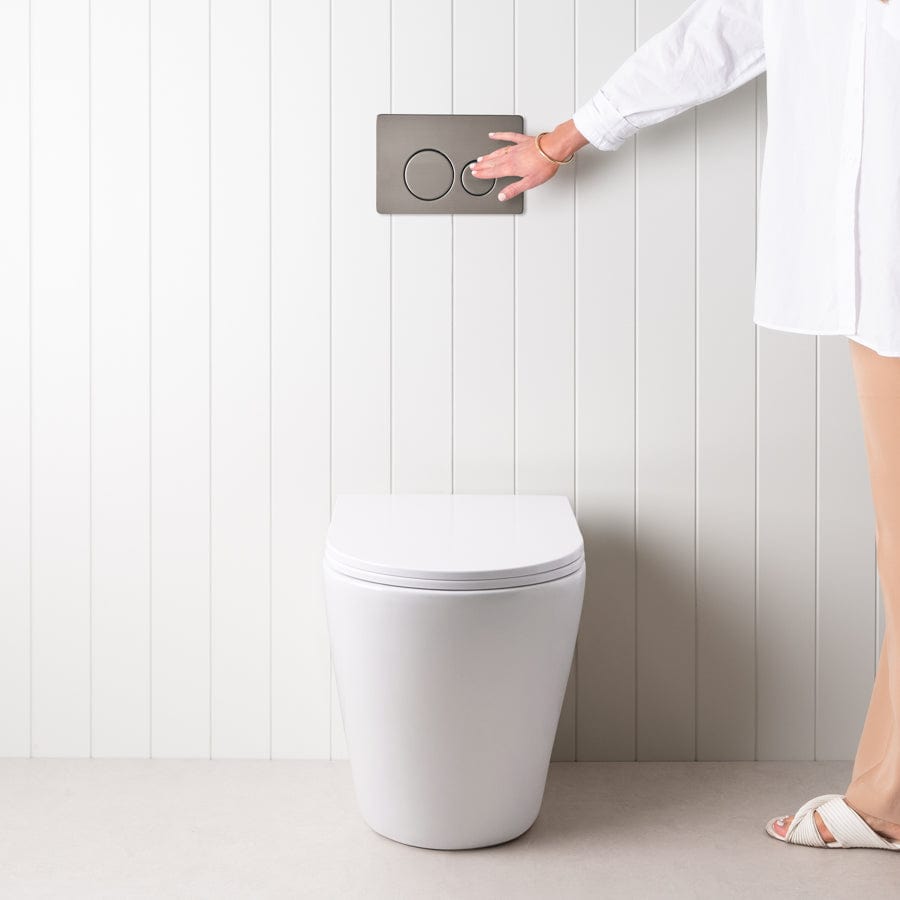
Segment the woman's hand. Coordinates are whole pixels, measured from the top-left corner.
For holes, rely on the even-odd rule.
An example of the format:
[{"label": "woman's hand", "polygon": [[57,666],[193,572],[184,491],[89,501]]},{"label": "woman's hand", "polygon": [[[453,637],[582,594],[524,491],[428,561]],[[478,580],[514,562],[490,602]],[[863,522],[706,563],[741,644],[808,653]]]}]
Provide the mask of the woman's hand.
[{"label": "woman's hand", "polygon": [[508,200],[528,189],[535,187],[550,179],[558,171],[559,165],[547,161],[538,153],[533,136],[512,132],[491,132],[488,136],[495,140],[512,141],[516,143],[501,147],[482,157],[470,165],[471,172],[476,178],[493,179],[509,176],[520,176],[518,181],[505,185],[497,198],[501,201]]},{"label": "woman's hand", "polygon": [[[507,200],[550,179],[559,168],[559,164],[547,161],[538,151],[533,136],[512,132],[492,132],[488,135],[495,140],[512,141],[513,145],[505,145],[479,159],[469,167],[475,177],[487,179],[509,176],[519,176],[519,180],[506,185],[498,196],[499,201]],[[556,159],[564,159],[588,142],[577,130],[570,119],[542,138],[541,146],[545,153]]]}]

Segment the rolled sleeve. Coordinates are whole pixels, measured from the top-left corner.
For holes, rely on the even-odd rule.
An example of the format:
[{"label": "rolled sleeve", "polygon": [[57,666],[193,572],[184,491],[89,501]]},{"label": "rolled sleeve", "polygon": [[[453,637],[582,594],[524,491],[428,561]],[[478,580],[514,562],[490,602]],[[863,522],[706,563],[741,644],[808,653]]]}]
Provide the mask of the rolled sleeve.
[{"label": "rolled sleeve", "polygon": [[627,121],[612,104],[601,89],[590,99],[575,111],[572,117],[576,128],[592,145],[601,150],[615,150],[639,128]]},{"label": "rolled sleeve", "polygon": [[639,129],[657,123],[699,104],[720,97],[765,71],[764,0],[694,0],[680,17],[639,46],[620,66],[593,97],[577,109],[572,116],[575,126],[592,145],[601,150],[614,150]]}]

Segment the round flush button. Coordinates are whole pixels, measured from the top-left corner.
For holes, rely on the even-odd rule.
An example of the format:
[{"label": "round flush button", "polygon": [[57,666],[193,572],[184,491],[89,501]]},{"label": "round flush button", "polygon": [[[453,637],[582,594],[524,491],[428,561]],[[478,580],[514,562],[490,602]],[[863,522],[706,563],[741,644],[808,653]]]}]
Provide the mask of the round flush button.
[{"label": "round flush button", "polygon": [[453,166],[448,157],[439,151],[431,149],[422,149],[411,156],[407,162],[404,172],[404,179],[409,192],[421,200],[435,200],[445,195],[451,188],[454,176]]},{"label": "round flush button", "polygon": [[463,187],[470,195],[477,196],[482,196],[488,194],[493,188],[497,179],[487,179],[474,176],[471,172],[470,165],[476,160],[471,160],[464,168],[461,180]]}]

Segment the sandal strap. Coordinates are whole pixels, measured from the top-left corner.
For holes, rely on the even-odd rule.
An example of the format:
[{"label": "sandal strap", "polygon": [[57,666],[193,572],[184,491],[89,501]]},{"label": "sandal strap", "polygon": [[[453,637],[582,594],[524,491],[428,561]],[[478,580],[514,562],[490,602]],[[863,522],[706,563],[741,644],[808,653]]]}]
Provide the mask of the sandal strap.
[{"label": "sandal strap", "polygon": [[[895,844],[879,835],[853,809],[849,807],[841,794],[825,794],[811,799],[801,806],[793,818],[785,836],[786,842],[810,846],[863,847],[885,849],[900,849],[900,843]],[[832,834],[835,840],[832,844],[826,844],[816,826],[814,814],[817,810],[825,825]]]},{"label": "sandal strap", "polygon": [[828,801],[818,810],[825,824],[837,840],[845,847],[863,847],[887,849],[900,849],[900,844],[896,844],[876,833],[863,818],[847,804],[842,796]]},{"label": "sandal strap", "polygon": [[826,843],[819,832],[816,826],[813,813],[823,804],[840,796],[836,794],[826,794],[812,798],[802,805],[794,815],[785,835],[785,841],[795,844],[800,844],[808,846],[825,847]]}]

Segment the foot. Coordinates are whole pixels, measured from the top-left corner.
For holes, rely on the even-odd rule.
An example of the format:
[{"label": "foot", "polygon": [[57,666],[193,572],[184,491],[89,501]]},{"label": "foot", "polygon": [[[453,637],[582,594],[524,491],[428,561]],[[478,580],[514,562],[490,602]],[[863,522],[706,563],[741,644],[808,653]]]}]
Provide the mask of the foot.
[{"label": "foot", "polygon": [[[814,819],[818,832],[826,843],[830,843],[834,841],[834,837],[823,821],[818,811],[814,811]],[[772,824],[772,829],[783,839],[794,816],[790,815],[775,820]]]},{"label": "foot", "polygon": [[[880,820],[865,814],[851,806],[876,833],[885,838],[892,841],[900,841],[900,827],[893,826]],[[818,832],[826,843],[834,842],[835,838],[823,821],[818,811],[814,811],[814,819]],[[776,820],[771,827],[780,837],[784,837],[793,818],[793,814]]]}]

